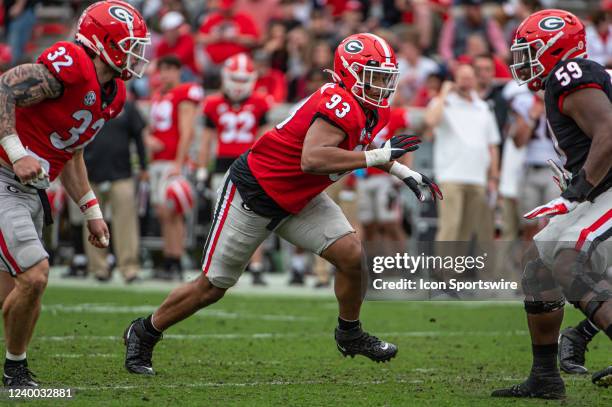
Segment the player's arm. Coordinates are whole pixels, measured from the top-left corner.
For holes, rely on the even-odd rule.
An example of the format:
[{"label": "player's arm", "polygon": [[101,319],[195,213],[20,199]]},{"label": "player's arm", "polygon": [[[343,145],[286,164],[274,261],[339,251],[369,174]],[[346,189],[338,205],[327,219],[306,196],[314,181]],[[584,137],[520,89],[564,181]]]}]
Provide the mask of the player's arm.
[{"label": "player's arm", "polygon": [[194,127],[197,110],[197,104],[190,101],[184,101],[179,104],[178,109],[179,142],[175,164],[180,169],[185,164],[194,135]]},{"label": "player's arm", "polygon": [[367,166],[365,153],[361,151],[350,151],[337,147],[345,139],[346,134],[343,130],[318,117],[309,128],[304,141],[301,160],[301,168],[305,173],[320,174],[331,174],[349,171]]},{"label": "player's arm", "polygon": [[612,166],[612,136],[611,132],[612,126],[612,104],[605,93],[598,89],[592,88],[585,88],[569,94],[564,100],[562,107],[564,114],[571,117],[592,141],[591,147],[583,168],[586,180],[592,187],[597,186],[605,177]]},{"label": "player's arm", "polygon": [[40,178],[45,178],[46,176],[38,161],[33,157],[28,155],[19,138],[16,131],[15,108],[35,105],[46,99],[52,99],[61,96],[63,91],[63,86],[59,80],[53,76],[43,64],[24,64],[9,70],[0,77],[0,144],[6,152],[12,165],[15,173],[24,184]]},{"label": "player's arm", "polygon": [[212,143],[216,133],[216,129],[205,125],[202,132],[201,144],[198,153],[197,161],[198,169],[197,168],[196,178],[199,183],[205,183],[208,177],[208,168],[210,159]]},{"label": "player's arm", "polygon": [[102,213],[96,197],[92,190],[88,180],[87,172],[83,156],[83,149],[76,151],[73,156],[65,165],[60,175],[60,179],[66,191],[72,200],[78,205],[86,220],[90,235],[88,239],[91,244],[99,248],[103,248],[108,246],[110,235],[106,223],[104,222]]},{"label": "player's arm", "polygon": [[524,215],[525,218],[530,219],[545,216],[553,216],[570,212],[586,199],[593,188],[599,184],[610,170],[612,163],[610,159],[612,152],[612,137],[609,132],[612,127],[612,105],[605,93],[598,89],[592,88],[584,88],[568,94],[564,99],[561,107],[562,113],[572,118],[588,137],[593,140],[583,168],[571,178],[570,182],[566,189],[562,192],[561,197],[546,204],[536,208]]}]

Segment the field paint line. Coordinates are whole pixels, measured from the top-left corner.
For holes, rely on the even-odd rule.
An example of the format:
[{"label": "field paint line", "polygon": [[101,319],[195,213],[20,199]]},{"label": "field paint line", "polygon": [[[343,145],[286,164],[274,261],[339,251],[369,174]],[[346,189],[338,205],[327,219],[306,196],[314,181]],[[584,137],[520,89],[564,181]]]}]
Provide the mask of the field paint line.
[{"label": "field paint line", "polygon": [[[265,332],[261,333],[237,334],[168,334],[163,337],[167,339],[192,340],[215,339],[274,339],[299,338],[332,337],[333,333],[328,332],[312,333],[308,334],[300,333],[276,333]],[[485,336],[489,337],[514,336],[523,336],[527,334],[527,330],[509,330],[507,331],[417,331],[393,332],[388,332],[376,333],[380,336],[411,337],[446,337],[469,336]],[[61,336],[37,336],[34,340],[51,341],[78,340],[122,340],[122,336],[70,335],[65,335]]]},{"label": "field paint line", "polygon": [[[122,358],[124,354],[120,353],[115,354],[99,353],[88,354],[78,353],[61,353],[49,355],[54,358],[79,359],[84,358],[94,357],[105,358]],[[271,365],[282,365],[283,362],[276,360],[266,360],[262,361],[224,361],[212,363],[213,365],[234,366],[248,366]],[[433,371],[433,369],[421,369],[430,371],[429,370]],[[419,369],[415,369],[415,371],[419,371]]]},{"label": "field paint line", "polygon": [[[146,305],[130,306],[125,306],[108,303],[93,303],[89,304],[85,303],[84,304],[72,305],[54,304],[42,306],[43,312],[58,313],[85,313],[108,314],[149,314],[155,311],[158,307]],[[316,320],[312,317],[289,315],[265,314],[255,314],[235,312],[230,312],[222,310],[211,309],[201,313],[196,313],[196,317],[207,317],[229,319],[248,319],[272,321],[284,321],[288,322],[299,321],[311,321]]]},{"label": "field paint line", "polygon": [[70,387],[76,390],[86,391],[91,390],[127,390],[140,389],[148,387],[163,388],[185,388],[234,387],[276,386],[312,385],[314,384],[325,385],[358,386],[388,384],[420,384],[424,382],[423,380],[413,379],[415,380],[383,380],[361,381],[339,381],[331,382],[327,380],[282,381],[270,381],[258,382],[260,381],[238,383],[214,382],[201,382],[174,384],[146,383],[142,383],[138,385],[127,385],[99,386],[95,387],[91,386],[82,386]]},{"label": "field paint line", "polygon": [[95,353],[88,354],[68,353],[61,353],[59,354],[54,354],[50,355],[51,357],[56,358],[86,358],[93,357],[108,358],[112,358],[122,356],[122,354],[117,354]]},{"label": "field paint line", "polygon": [[[517,300],[483,300],[479,301],[475,300],[451,300],[453,301],[437,300],[381,300],[367,299],[367,297],[364,303],[365,304],[373,305],[371,304],[401,304],[401,306],[410,307],[420,307],[425,304],[434,306],[466,308],[475,309],[481,308],[508,307],[523,307],[524,303],[522,298],[517,298]],[[320,304],[320,308],[337,310],[338,306],[336,302]]]}]

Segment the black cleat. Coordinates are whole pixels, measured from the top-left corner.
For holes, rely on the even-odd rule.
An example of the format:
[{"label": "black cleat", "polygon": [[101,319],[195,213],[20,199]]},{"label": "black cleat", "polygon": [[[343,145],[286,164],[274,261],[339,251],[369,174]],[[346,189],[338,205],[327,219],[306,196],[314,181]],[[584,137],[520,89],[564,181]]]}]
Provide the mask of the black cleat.
[{"label": "black cleat", "polygon": [[342,330],[336,328],[335,333],[335,337],[338,350],[345,356],[363,355],[376,362],[386,362],[396,356],[398,350],[396,345],[383,341],[376,337],[367,333],[360,326],[350,330]]},{"label": "black cleat", "polygon": [[597,385],[603,387],[608,388],[606,387],[612,386],[612,365],[602,370],[594,373],[592,377],[592,382]]},{"label": "black cleat", "polygon": [[288,284],[291,286],[304,286],[305,283],[303,274],[295,270],[292,270],[291,274],[291,278]]},{"label": "black cleat", "polygon": [[557,375],[558,376],[541,377],[536,380],[529,379],[524,382],[509,388],[496,390],[492,392],[491,396],[494,397],[532,398],[551,399],[561,399],[565,398],[565,388],[564,383],[561,377]]},{"label": "black cleat", "polygon": [[565,373],[572,374],[584,374],[588,373],[588,369],[584,366],[585,362],[585,353],[588,349],[587,348],[588,341],[573,327],[569,327],[561,331],[558,342],[559,344],[559,357],[560,367]]},{"label": "black cleat", "polygon": [[264,280],[261,272],[253,272],[253,274],[252,285],[257,286],[266,286],[268,285],[266,281]]},{"label": "black cleat", "polygon": [[4,368],[3,383],[5,387],[21,388],[22,387],[36,388],[39,387],[39,383],[32,378],[37,376],[31,372],[26,365],[18,365]]},{"label": "black cleat", "polygon": [[155,344],[162,339],[162,334],[156,336],[147,332],[143,324],[144,318],[138,318],[132,322],[124,332],[124,343],[126,347],[125,367],[131,373],[147,375],[154,375],[155,373],[152,367],[152,354]]}]

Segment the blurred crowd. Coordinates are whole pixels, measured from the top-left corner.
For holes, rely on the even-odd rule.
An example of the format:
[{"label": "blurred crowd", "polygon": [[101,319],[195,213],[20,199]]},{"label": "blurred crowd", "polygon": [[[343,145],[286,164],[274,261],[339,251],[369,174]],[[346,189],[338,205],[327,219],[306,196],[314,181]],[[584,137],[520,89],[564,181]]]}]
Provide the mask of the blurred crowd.
[{"label": "blurred crowd", "polygon": [[[548,160],[559,162],[546,124],[542,97],[514,84],[508,68],[510,44],[519,22],[536,10],[555,7],[557,0],[519,0],[486,2],[475,0],[130,0],[144,14],[153,35],[148,57],[152,62],[145,77],[132,81],[126,122],[112,131],[128,133],[133,154],[125,157],[129,168],[116,178],[131,181],[118,187],[109,179],[92,179],[99,195],[110,194],[112,186],[121,199],[108,198],[109,206],[128,206],[113,218],[113,227],[124,240],[114,246],[112,258],[83,248],[77,219],[71,220],[74,252],[68,276],[84,275],[87,268],[102,281],[108,280],[110,264],[117,264],[127,282],[137,279],[144,257],[140,248],[163,252],[162,258],[144,263],[180,274],[184,263],[197,268],[200,245],[210,218],[212,194],[210,187],[198,188],[194,214],[187,214],[186,229],[174,233],[188,238],[187,247],[173,245],[174,239],[163,239],[160,247],[148,243],[147,236],[168,232],[170,222],[157,229],[147,226],[160,220],[142,201],[150,179],[151,145],[148,130],[151,124],[150,100],[168,84],[158,60],[179,60],[178,82],[201,85],[206,96],[221,88],[221,71],[227,59],[239,54],[251,55],[257,76],[254,88],[268,103],[272,125],[283,119],[293,106],[331,79],[324,69],[332,67],[334,47],[348,34],[370,31],[386,39],[397,52],[400,71],[399,89],[394,97],[390,124],[379,134],[378,143],[403,130],[424,134],[429,142],[415,154],[414,166],[434,177],[446,197],[438,204],[415,205],[387,175],[371,171],[358,171],[328,192],[338,201],[365,241],[390,241],[405,245],[408,240],[508,240],[529,239],[544,225],[523,220],[520,214],[559,195],[552,180]],[[88,1],[1,0],[0,19],[5,40],[0,44],[0,67],[4,69],[21,62],[32,60],[50,34],[60,39],[69,38],[75,21],[63,22],[64,30],[53,22],[36,20],[42,8],[69,4],[77,17]],[[566,2],[587,23],[588,57],[612,68],[612,0]],[[293,284],[304,284],[304,275],[313,270],[319,287],[327,286],[330,280],[331,266],[303,254],[299,249],[287,248],[285,266],[277,267],[279,242],[267,242],[253,269],[291,268]],[[200,136],[194,133],[192,151],[199,151]],[[58,246],[61,239],[57,236],[50,238]],[[254,282],[266,283],[259,276]]]}]

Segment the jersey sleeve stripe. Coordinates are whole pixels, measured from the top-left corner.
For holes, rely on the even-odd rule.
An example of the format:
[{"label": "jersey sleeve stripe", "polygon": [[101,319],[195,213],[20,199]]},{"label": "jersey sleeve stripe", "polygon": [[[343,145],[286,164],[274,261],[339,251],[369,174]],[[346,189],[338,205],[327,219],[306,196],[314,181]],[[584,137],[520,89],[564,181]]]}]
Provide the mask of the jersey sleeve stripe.
[{"label": "jersey sleeve stripe", "polygon": [[587,88],[592,88],[596,89],[603,90],[601,86],[599,84],[595,83],[586,83],[588,84],[583,84],[572,89],[566,91],[559,96],[558,103],[558,110],[563,114],[564,114],[563,109],[563,103],[566,97],[572,93],[579,90]]}]

